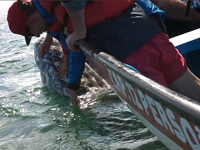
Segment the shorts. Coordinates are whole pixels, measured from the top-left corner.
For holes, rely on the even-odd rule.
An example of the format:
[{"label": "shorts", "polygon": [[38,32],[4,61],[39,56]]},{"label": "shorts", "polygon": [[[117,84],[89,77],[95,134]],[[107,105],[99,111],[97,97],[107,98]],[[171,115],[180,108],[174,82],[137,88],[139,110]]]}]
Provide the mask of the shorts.
[{"label": "shorts", "polygon": [[127,58],[123,60],[123,64],[124,63],[128,64],[134,67],[139,71],[145,76],[157,82],[162,85],[167,87],[167,85],[172,83],[178,79],[187,71],[187,67],[185,59],[183,57],[173,45],[173,44],[169,42],[169,39],[167,35],[163,33],[160,33],[150,40],[147,44],[142,47],[137,51],[128,56]]}]

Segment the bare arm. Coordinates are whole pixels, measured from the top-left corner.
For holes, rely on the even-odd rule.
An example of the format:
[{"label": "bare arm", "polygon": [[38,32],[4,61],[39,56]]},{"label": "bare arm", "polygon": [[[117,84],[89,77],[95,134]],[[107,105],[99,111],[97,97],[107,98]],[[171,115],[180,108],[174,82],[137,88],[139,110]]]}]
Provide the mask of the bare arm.
[{"label": "bare arm", "polygon": [[76,91],[69,89],[70,99],[71,102],[74,106],[79,107],[79,100],[77,99],[77,95]]},{"label": "bare arm", "polygon": [[42,57],[48,52],[53,41],[53,39],[51,35],[52,34],[47,33],[46,37],[42,44],[40,45],[39,52],[39,57]]},{"label": "bare arm", "polygon": [[62,63],[60,65],[58,69],[58,75],[61,79],[64,78],[68,75],[69,71],[69,55],[64,54],[62,59]]},{"label": "bare arm", "polygon": [[74,27],[74,31],[76,35],[77,34],[83,36],[84,39],[86,35],[86,30],[84,13],[84,9],[78,11],[74,11],[67,9],[68,15],[69,15]]},{"label": "bare arm", "polygon": [[193,9],[191,7],[190,12],[188,17],[185,16],[186,6],[187,5],[179,0],[153,0],[153,4],[154,3],[161,9],[165,11],[168,18],[175,20],[183,21],[187,21],[200,22],[200,14]]}]

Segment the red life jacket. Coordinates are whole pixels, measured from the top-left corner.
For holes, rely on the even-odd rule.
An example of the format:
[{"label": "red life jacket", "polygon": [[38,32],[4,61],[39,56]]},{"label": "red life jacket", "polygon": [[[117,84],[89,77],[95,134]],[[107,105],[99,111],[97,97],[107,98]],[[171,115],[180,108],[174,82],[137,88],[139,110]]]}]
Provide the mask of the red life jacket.
[{"label": "red life jacket", "polygon": [[[134,4],[136,0],[129,0],[131,1],[125,0],[94,0],[93,2],[85,7],[85,23],[87,28],[91,27],[92,26],[105,21],[108,19],[114,18],[115,17],[119,15],[125,11]],[[53,25],[55,28],[59,28],[57,27],[60,26],[60,22],[61,23],[72,31],[73,31],[73,25],[69,17],[68,16],[67,12],[63,6],[57,1],[53,0],[55,1],[39,1],[39,2],[43,8],[44,8],[52,14],[53,14],[58,21],[54,21]]]}]

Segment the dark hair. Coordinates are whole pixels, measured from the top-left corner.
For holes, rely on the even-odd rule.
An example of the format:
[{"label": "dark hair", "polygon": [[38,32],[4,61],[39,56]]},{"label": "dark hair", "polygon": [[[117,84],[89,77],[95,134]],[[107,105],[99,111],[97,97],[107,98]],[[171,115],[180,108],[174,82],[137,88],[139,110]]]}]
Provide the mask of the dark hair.
[{"label": "dark hair", "polygon": [[34,4],[32,0],[30,3],[29,3],[25,1],[21,0],[18,0],[17,3],[19,7],[22,11],[24,11],[28,12],[28,16],[30,16],[35,12],[36,8],[35,4]]}]

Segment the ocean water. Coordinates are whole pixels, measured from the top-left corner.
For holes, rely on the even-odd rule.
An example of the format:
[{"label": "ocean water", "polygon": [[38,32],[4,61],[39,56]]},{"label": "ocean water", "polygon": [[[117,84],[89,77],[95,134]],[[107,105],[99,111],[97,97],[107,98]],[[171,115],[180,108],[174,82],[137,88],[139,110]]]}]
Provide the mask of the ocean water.
[{"label": "ocean water", "polygon": [[36,38],[32,38],[32,43],[27,48],[23,37],[13,34],[9,31],[6,19],[6,15],[7,11],[0,10],[0,150],[64,150],[131,150],[135,149],[140,150],[165,150],[167,149],[131,112],[119,99],[115,94],[110,94],[102,96],[102,98],[94,98],[90,97],[87,106],[81,109],[74,108],[70,103],[68,98],[64,97],[52,92],[46,87],[44,87],[41,80],[39,71],[35,63],[33,49]]}]

